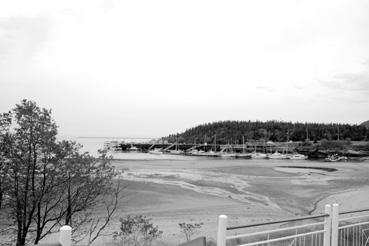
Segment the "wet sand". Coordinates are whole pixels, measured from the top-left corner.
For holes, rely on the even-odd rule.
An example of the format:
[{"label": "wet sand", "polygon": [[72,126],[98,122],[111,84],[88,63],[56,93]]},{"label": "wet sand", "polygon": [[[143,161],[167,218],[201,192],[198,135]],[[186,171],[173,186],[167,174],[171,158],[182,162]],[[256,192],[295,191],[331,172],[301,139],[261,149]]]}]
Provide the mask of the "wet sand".
[{"label": "wet sand", "polygon": [[[216,236],[217,217],[221,214],[229,215],[229,225],[239,225],[303,215],[322,213],[324,204],[339,201],[345,209],[369,208],[369,199],[364,195],[369,189],[369,163],[330,163],[310,161],[272,160],[232,160],[193,158],[177,160],[120,160],[114,161],[114,165],[119,169],[124,171],[121,177],[127,185],[124,198],[120,203],[118,213],[109,230],[118,229],[118,218],[130,214],[142,214],[152,218],[154,223],[158,225],[164,233],[161,241],[174,245],[179,242],[184,242],[184,237],[180,233],[178,223],[184,222],[191,223],[204,223],[199,235],[204,235],[214,240]],[[327,171],[319,167],[327,167],[337,169],[337,171]]]}]

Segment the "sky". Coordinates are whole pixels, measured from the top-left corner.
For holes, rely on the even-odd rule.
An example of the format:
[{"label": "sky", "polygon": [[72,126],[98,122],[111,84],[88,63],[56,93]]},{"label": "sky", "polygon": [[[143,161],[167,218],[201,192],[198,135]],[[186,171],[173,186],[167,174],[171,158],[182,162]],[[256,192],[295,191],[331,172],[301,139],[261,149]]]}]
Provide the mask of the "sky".
[{"label": "sky", "polygon": [[179,132],[202,123],[223,120],[275,120],[309,122],[336,122],[359,124],[369,118],[369,1],[365,0],[244,0],[240,1],[196,0],[57,0],[14,0],[10,1],[0,0],[0,112],[8,111],[23,99],[35,100],[39,106],[52,109],[53,116],[59,126],[59,135],[70,136],[159,137]]}]

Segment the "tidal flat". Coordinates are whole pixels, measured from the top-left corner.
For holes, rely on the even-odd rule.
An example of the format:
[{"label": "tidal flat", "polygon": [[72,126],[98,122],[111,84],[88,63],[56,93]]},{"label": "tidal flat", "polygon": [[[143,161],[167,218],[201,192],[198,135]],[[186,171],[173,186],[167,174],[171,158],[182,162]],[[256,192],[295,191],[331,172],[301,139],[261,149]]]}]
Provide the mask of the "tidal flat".
[{"label": "tidal flat", "polygon": [[119,177],[124,183],[126,187],[116,215],[109,227],[111,231],[117,230],[119,226],[119,218],[128,215],[144,215],[153,219],[153,221],[164,233],[161,239],[163,243],[176,243],[185,241],[184,237],[180,232],[178,224],[182,222],[191,223],[204,223],[198,235],[204,235],[210,240],[215,240],[218,216],[225,213],[229,218],[229,225],[233,226],[321,213],[325,204],[336,202],[340,204],[342,210],[351,209],[369,208],[369,199],[366,194],[369,190],[369,162],[350,162],[328,163],[319,161],[301,160],[244,160],[201,158],[192,157],[176,159],[170,156],[167,160],[164,155],[161,159],[128,159],[114,160],[113,163],[116,168],[123,171]]}]

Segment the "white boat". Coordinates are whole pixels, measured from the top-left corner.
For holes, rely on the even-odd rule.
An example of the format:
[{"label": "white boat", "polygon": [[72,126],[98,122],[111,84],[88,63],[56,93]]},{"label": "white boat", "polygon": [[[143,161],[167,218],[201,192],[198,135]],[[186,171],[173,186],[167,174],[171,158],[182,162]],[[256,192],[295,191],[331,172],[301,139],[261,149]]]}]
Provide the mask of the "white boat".
[{"label": "white boat", "polygon": [[222,149],[219,153],[219,155],[223,158],[235,158],[237,154],[233,152],[232,147],[229,143],[227,146]]},{"label": "white boat", "polygon": [[252,157],[253,156],[249,153],[246,153],[246,149],[244,136],[242,136],[243,148],[242,153],[237,153],[235,157],[237,158],[244,159],[251,159]]},{"label": "white boat", "polygon": [[154,150],[149,150],[149,152],[147,153],[153,154],[160,155],[164,153],[160,150],[162,149],[152,149]]},{"label": "white boat", "polygon": [[[175,149],[169,150],[169,153],[171,154],[175,154],[177,155],[182,154],[185,152],[181,150],[180,151],[178,141],[178,137],[177,135],[175,145]],[[165,151],[167,150],[166,148]]]},{"label": "white boat", "polygon": [[256,159],[264,159],[268,157],[267,154],[264,153],[254,152],[252,153],[251,154],[251,158]]},{"label": "white boat", "polygon": [[207,154],[207,152],[201,150],[196,153],[193,153],[193,155],[200,156],[206,156]]},{"label": "white boat", "polygon": [[177,155],[185,153],[181,150],[170,150],[169,153],[172,154],[176,154]]},{"label": "white boat", "polygon": [[206,152],[202,150],[192,149],[194,150],[192,150],[189,152],[187,152],[191,155],[198,156],[204,155],[202,154]]},{"label": "white boat", "polygon": [[138,152],[139,149],[136,147],[132,145],[131,146],[128,150],[130,152]]},{"label": "white boat", "polygon": [[219,155],[223,158],[236,158],[237,156],[237,154],[235,153],[222,153]]},{"label": "white boat", "polygon": [[293,160],[304,160],[308,159],[308,156],[307,156],[300,154],[296,153],[296,154],[287,155],[287,158]]},{"label": "white boat", "polygon": [[219,152],[215,152],[211,150],[210,151],[202,153],[203,156],[213,157],[217,157],[221,156]]},{"label": "white boat", "polygon": [[330,162],[335,162],[347,160],[348,158],[344,156],[339,156],[338,154],[335,154],[331,155],[326,158],[325,157],[325,161]]},{"label": "white boat", "polygon": [[282,154],[276,151],[275,153],[271,154],[268,155],[268,158],[271,159],[287,159],[287,155],[286,154]]}]

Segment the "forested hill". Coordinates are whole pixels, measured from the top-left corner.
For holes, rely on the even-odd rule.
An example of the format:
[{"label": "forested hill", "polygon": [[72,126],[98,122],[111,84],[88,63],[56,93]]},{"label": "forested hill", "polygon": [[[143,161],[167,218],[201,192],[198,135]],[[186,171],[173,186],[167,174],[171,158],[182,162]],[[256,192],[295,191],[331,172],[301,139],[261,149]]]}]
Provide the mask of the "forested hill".
[{"label": "forested hill", "polygon": [[201,125],[188,129],[182,133],[174,134],[164,138],[170,142],[175,142],[177,138],[179,143],[201,143],[205,142],[210,143],[214,142],[216,136],[217,144],[236,143],[242,143],[242,137],[244,136],[245,140],[256,140],[285,141],[289,140],[296,141],[304,141],[307,137],[311,140],[315,141],[323,139],[332,140],[336,140],[339,138],[340,140],[367,141],[369,138],[369,129],[362,125],[338,124],[308,123],[298,123],[275,121],[259,122],[261,121],[218,121],[220,122],[209,123]]},{"label": "forested hill", "polygon": [[368,130],[369,128],[369,120],[367,121],[366,121],[360,124],[361,126],[365,126]]}]

